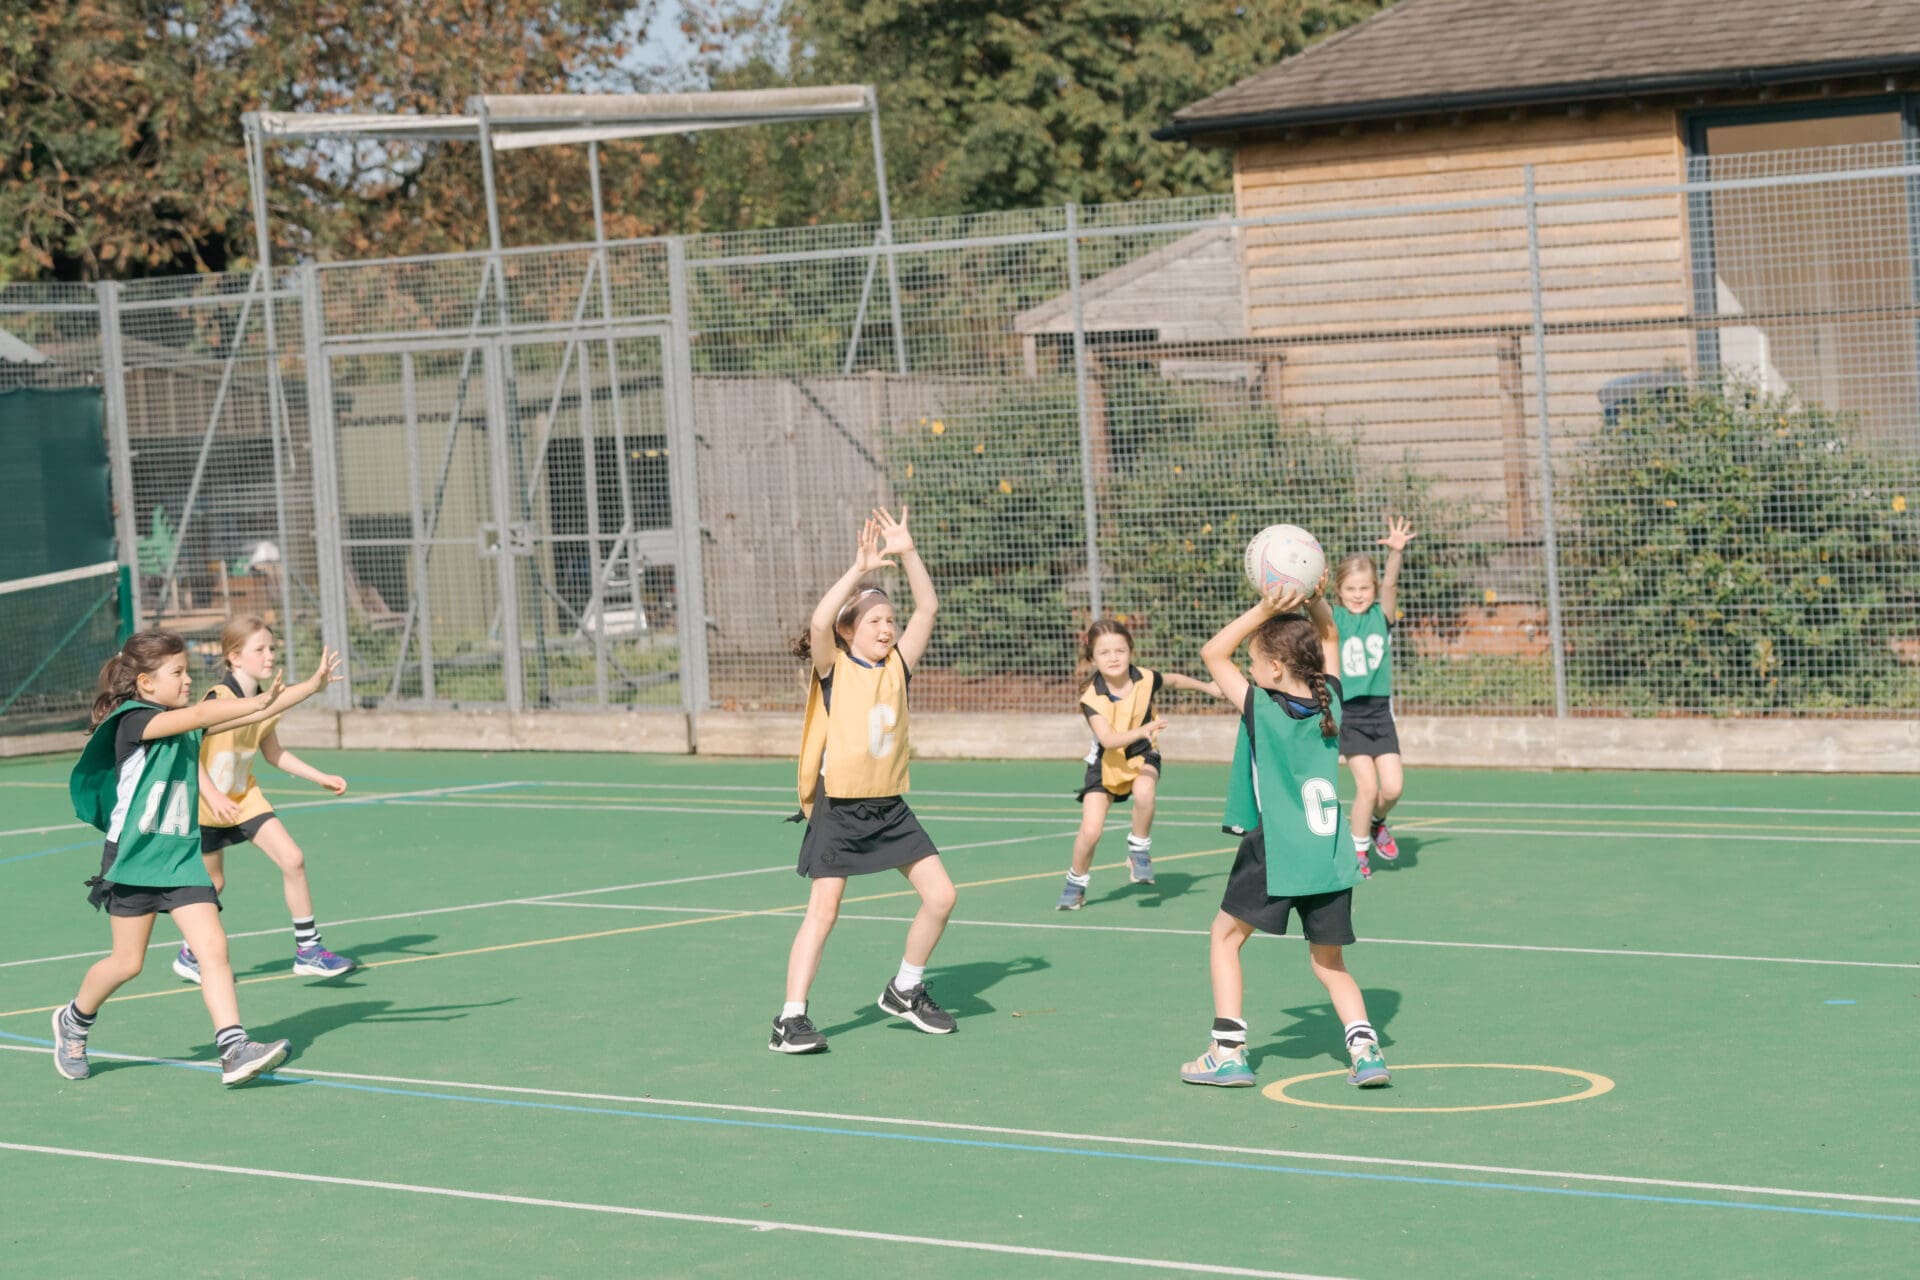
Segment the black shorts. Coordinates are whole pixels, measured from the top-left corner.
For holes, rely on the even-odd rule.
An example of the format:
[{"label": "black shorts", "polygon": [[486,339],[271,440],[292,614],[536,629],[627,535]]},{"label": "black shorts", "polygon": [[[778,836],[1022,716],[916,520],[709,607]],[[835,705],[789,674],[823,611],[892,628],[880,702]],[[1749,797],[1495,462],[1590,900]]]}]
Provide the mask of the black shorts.
[{"label": "black shorts", "polygon": [[236,826],[222,827],[202,825],[201,849],[203,854],[217,852],[231,845],[253,841],[260,830],[277,816],[271,809],[264,813],[244,820]]},{"label": "black shorts", "polygon": [[1351,920],[1352,889],[1280,898],[1268,894],[1265,853],[1261,834],[1257,829],[1243,837],[1231,872],[1220,910],[1266,934],[1285,935],[1290,913],[1298,911],[1304,935],[1309,943],[1344,946],[1356,942]]},{"label": "black shorts", "polygon": [[117,857],[117,847],[112,841],[104,846],[100,874],[85,882],[89,889],[88,903],[96,909],[104,908],[109,916],[134,917],[169,913],[177,907],[200,903],[212,903],[217,909],[221,907],[217,892],[211,885],[147,886],[116,883],[105,878]]},{"label": "black shorts", "polygon": [[1401,753],[1391,711],[1391,698],[1384,696],[1361,696],[1344,701],[1342,705],[1338,752],[1347,757],[1374,757]]},{"label": "black shorts", "polygon": [[[1075,794],[1076,801],[1082,801],[1088,794],[1104,791],[1114,803],[1125,802],[1131,798],[1131,789],[1123,794],[1106,789],[1102,780],[1102,769],[1098,760],[1088,765],[1082,786]],[[1141,758],[1143,768],[1151,767],[1158,776],[1163,768],[1161,754],[1149,749]]]},{"label": "black shorts", "polygon": [[843,799],[821,798],[816,802],[801,845],[796,873],[810,879],[845,877],[870,874],[907,865],[939,852],[901,796]]}]

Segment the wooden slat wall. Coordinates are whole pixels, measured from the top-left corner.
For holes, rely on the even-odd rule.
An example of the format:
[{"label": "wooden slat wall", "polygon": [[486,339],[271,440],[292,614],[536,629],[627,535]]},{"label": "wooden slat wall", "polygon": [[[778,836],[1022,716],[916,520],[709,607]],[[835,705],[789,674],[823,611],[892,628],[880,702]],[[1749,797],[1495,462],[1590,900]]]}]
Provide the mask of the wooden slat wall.
[{"label": "wooden slat wall", "polygon": [[[1525,539],[1537,533],[1537,381],[1526,223],[1522,208],[1513,206],[1290,223],[1244,231],[1249,334],[1289,339],[1282,397],[1287,413],[1357,432],[1366,448],[1388,458],[1415,455],[1454,497],[1488,504],[1484,536]],[[1246,218],[1460,203],[1521,196],[1528,162],[1542,196],[1594,193],[1592,201],[1542,204],[1539,217],[1546,317],[1551,326],[1593,325],[1595,330],[1556,331],[1549,343],[1549,411],[1556,437],[1590,432],[1600,421],[1598,390],[1616,377],[1691,361],[1691,335],[1681,322],[1691,303],[1684,200],[1680,196],[1619,197],[1620,189],[1675,183],[1684,167],[1678,124],[1671,111],[1620,112],[1582,118],[1547,118],[1247,145],[1236,154],[1236,204]]]}]

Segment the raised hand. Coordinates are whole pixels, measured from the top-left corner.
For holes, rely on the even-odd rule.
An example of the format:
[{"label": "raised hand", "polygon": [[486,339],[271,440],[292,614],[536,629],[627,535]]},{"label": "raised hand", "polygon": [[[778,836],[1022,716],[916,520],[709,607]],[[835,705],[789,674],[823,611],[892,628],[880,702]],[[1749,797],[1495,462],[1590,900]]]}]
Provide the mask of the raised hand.
[{"label": "raised hand", "polygon": [[342,659],[339,653],[329,648],[324,647],[312,674],[305,683],[317,691],[343,678],[340,668]]},{"label": "raised hand", "polygon": [[1396,517],[1389,515],[1387,519],[1388,529],[1387,535],[1377,540],[1377,544],[1384,546],[1395,552],[1402,552],[1413,539],[1418,536],[1412,527],[1410,520],[1404,517]]},{"label": "raised hand", "polygon": [[1277,582],[1269,585],[1262,596],[1261,605],[1269,614],[1280,614],[1297,610],[1311,598],[1308,593],[1295,586],[1285,585]]},{"label": "raised hand", "polygon": [[914,550],[914,543],[907,526],[908,507],[904,505],[897,521],[885,508],[875,508],[873,518],[877,522],[884,541],[884,552],[888,555],[902,555]]},{"label": "raised hand", "polygon": [[279,699],[286,689],[284,670],[276,668],[271,684],[258,695],[261,700],[261,708],[270,707]]},{"label": "raised hand", "polygon": [[860,533],[855,564],[856,571],[863,574],[894,566],[894,562],[888,559],[881,547],[881,526],[878,520],[871,517],[864,522]]}]

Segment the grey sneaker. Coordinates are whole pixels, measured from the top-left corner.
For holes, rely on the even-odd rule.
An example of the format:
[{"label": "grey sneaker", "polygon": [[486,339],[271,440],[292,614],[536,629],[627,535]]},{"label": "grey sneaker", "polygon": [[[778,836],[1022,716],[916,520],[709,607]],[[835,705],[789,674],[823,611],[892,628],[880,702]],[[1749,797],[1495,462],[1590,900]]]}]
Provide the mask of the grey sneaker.
[{"label": "grey sneaker", "polygon": [[828,1048],[825,1036],[817,1030],[805,1013],[791,1017],[775,1018],[773,1025],[773,1033],[768,1046],[771,1051],[789,1054],[806,1054],[824,1051]]},{"label": "grey sneaker", "polygon": [[187,945],[183,943],[173,959],[171,967],[174,973],[184,980],[199,985],[202,981],[198,961]]},{"label": "grey sneaker", "polygon": [[890,979],[877,1004],[882,1011],[903,1018],[920,1030],[932,1034],[948,1034],[956,1030],[956,1019],[931,998],[924,982],[904,991],[899,990]]},{"label": "grey sneaker", "polygon": [[1077,884],[1068,879],[1064,884],[1059,898],[1056,903],[1056,910],[1079,910],[1084,904],[1088,886]]},{"label": "grey sneaker", "polygon": [[222,1084],[230,1086],[243,1084],[271,1070],[285,1060],[289,1053],[290,1045],[288,1040],[282,1039],[268,1044],[245,1040],[221,1056]]},{"label": "grey sneaker", "polygon": [[85,1037],[71,1035],[66,1025],[64,1006],[52,1014],[52,1025],[54,1040],[54,1065],[61,1076],[70,1080],[82,1080],[88,1078],[90,1070],[87,1054],[87,1042]]},{"label": "grey sneaker", "polygon": [[1363,1040],[1354,1054],[1354,1065],[1347,1079],[1348,1083],[1357,1087],[1366,1088],[1383,1086],[1389,1083],[1390,1076],[1377,1043]]},{"label": "grey sneaker", "polygon": [[1136,850],[1130,846],[1128,852],[1128,864],[1131,883],[1139,883],[1154,884],[1154,876],[1150,854],[1146,851]]}]

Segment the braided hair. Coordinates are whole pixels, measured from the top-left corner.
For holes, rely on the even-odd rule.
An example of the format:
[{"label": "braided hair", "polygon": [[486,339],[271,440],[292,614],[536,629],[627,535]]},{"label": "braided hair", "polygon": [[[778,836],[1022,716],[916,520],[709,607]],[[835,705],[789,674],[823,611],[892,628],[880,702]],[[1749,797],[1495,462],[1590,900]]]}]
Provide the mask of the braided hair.
[{"label": "braided hair", "polygon": [[1320,728],[1323,739],[1338,737],[1338,726],[1332,714],[1331,693],[1324,667],[1324,651],[1317,628],[1309,617],[1300,613],[1286,613],[1270,617],[1257,628],[1250,639],[1250,651],[1279,663],[1291,674],[1308,684],[1320,713]]},{"label": "braided hair", "polygon": [[155,630],[136,633],[128,638],[121,650],[108,659],[101,669],[98,680],[100,691],[92,705],[90,729],[97,727],[123,703],[138,695],[137,676],[155,673],[167,659],[187,653],[186,644],[180,636],[170,631]]}]

